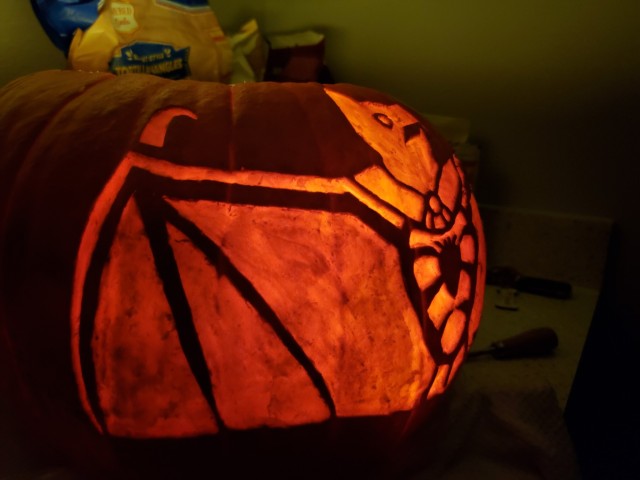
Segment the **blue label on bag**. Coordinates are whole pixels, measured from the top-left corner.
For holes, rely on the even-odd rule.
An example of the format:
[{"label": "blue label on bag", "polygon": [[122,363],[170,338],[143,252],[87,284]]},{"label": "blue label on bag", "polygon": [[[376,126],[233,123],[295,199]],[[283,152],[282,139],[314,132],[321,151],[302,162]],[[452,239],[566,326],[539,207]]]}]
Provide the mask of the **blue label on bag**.
[{"label": "blue label on bag", "polygon": [[188,64],[189,48],[175,49],[172,45],[159,43],[138,42],[122,47],[120,56],[114,56],[109,64],[109,68],[111,72],[117,75],[132,73],[137,73],[150,74],[170,79],[181,79],[189,76],[190,72]]},{"label": "blue label on bag", "polygon": [[98,16],[98,11],[103,0],[31,0],[32,7],[37,17],[45,31],[56,47],[63,51],[66,56],[74,33],[77,29],[86,30],[94,23]]}]

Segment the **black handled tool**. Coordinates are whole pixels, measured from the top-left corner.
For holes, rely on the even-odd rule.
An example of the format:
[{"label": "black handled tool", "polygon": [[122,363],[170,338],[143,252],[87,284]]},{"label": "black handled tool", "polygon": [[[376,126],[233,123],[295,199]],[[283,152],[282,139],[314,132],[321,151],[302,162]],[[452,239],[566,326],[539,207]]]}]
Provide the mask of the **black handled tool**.
[{"label": "black handled tool", "polygon": [[500,287],[513,288],[521,292],[529,293],[557,299],[570,299],[573,291],[570,283],[561,281],[527,276],[522,275],[514,269],[510,267],[499,266],[490,268],[487,273],[487,277],[486,281],[488,285],[495,285]]},{"label": "black handled tool", "polygon": [[471,358],[487,354],[489,354],[498,359],[506,359],[528,357],[537,357],[549,355],[558,345],[558,338],[556,333],[552,328],[542,327],[523,332],[514,336],[501,340],[492,343],[489,348],[482,350],[470,351],[467,357]]}]

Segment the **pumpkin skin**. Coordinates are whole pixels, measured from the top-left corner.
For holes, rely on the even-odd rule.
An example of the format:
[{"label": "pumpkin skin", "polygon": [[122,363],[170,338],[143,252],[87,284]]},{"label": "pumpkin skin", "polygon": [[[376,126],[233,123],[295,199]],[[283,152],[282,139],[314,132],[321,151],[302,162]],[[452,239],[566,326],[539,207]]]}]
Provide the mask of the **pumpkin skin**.
[{"label": "pumpkin skin", "polygon": [[169,81],[151,76],[45,72],[15,81],[0,92],[0,315],[7,369],[16,381],[19,400],[35,430],[79,463],[106,471],[184,472],[186,458],[195,471],[215,458],[218,463],[262,451],[260,469],[295,465],[294,459],[363,460],[400,444],[406,433],[418,425],[452,380],[467,352],[479,324],[484,284],[484,240],[476,203],[451,149],[420,116],[379,92],[348,85],[256,83],[231,86],[190,81]]}]

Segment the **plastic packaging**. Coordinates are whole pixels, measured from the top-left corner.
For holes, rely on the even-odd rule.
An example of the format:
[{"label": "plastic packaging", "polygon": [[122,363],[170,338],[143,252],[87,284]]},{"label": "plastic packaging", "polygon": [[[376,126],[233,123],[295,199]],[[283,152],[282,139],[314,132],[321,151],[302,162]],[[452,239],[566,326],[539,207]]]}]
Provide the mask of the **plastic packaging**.
[{"label": "plastic packaging", "polygon": [[238,32],[230,36],[230,40],[233,50],[233,71],[230,83],[238,83],[260,81],[264,78],[268,53],[268,46],[265,41],[259,30],[258,24],[255,19],[251,19],[241,27]]},{"label": "plastic packaging", "polygon": [[77,29],[86,30],[94,23],[98,16],[98,7],[102,0],[31,0],[32,7],[43,28],[55,46],[61,50],[67,55],[74,33]]},{"label": "plastic packaging", "polygon": [[89,71],[109,71],[116,74],[137,73],[150,74],[172,79],[188,78],[209,81],[228,81],[231,73],[232,53],[230,44],[223,32],[214,13],[206,0],[104,0],[96,21],[85,31],[77,30],[70,47],[68,58],[71,69]]}]

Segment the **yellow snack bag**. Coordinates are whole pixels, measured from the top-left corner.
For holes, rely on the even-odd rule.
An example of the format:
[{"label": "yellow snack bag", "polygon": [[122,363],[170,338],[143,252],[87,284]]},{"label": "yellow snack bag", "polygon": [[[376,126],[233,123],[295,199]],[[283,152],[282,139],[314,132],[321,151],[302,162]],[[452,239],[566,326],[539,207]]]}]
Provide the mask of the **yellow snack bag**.
[{"label": "yellow snack bag", "polygon": [[145,73],[173,79],[189,79],[228,82],[231,73],[232,51],[230,44],[223,32],[214,13],[206,0],[104,0],[99,7],[99,15],[94,24],[85,31],[77,30],[70,47],[68,58],[70,69],[89,71],[109,71],[116,74],[135,73]]}]

